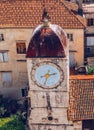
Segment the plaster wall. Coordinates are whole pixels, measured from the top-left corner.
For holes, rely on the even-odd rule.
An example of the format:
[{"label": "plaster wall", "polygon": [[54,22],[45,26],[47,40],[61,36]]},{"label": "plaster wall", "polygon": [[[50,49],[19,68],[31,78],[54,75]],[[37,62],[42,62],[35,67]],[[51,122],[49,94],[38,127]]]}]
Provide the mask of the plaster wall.
[{"label": "plaster wall", "polygon": [[[4,36],[4,41],[0,41],[0,52],[5,51],[9,52],[8,53],[8,62],[0,62],[0,94],[5,94],[7,96],[11,96],[15,98],[17,97],[21,97],[21,88],[27,87],[28,81],[27,72],[26,55],[27,54],[17,54],[16,47],[16,42],[25,42],[26,44],[26,49],[28,46],[28,44],[32,35],[32,30],[34,29],[17,29],[13,28],[15,29],[0,29],[0,34],[3,34]],[[12,73],[12,83],[9,85],[4,86],[2,80],[2,72],[8,72],[8,71]]]},{"label": "plaster wall", "polygon": [[69,41],[69,51],[74,53],[75,62],[79,67],[79,65],[83,65],[84,63],[84,30],[80,29],[65,29],[66,33],[69,33],[73,34],[73,41]]},{"label": "plaster wall", "polygon": [[[18,28],[14,28],[8,29],[10,28],[3,28],[5,29],[0,29],[0,34],[4,34],[4,41],[0,41],[0,51],[4,51],[7,50],[8,54],[8,62],[0,62],[0,94],[5,94],[6,96],[19,97],[21,96],[21,88],[22,88],[26,87],[28,83],[27,68],[26,58],[26,54],[17,54],[16,49],[16,42],[25,42],[26,44],[26,49],[28,46],[28,44],[32,36],[32,33],[33,29],[31,28],[28,29],[24,28],[22,29]],[[66,29],[64,30],[68,33],[73,33],[73,42],[70,42],[69,40],[69,47],[70,51],[74,52],[75,56],[75,60],[78,65],[82,65],[84,61],[84,31],[81,29]],[[2,79],[2,72],[4,71],[8,71],[12,72],[12,83],[11,85],[3,86]]]}]

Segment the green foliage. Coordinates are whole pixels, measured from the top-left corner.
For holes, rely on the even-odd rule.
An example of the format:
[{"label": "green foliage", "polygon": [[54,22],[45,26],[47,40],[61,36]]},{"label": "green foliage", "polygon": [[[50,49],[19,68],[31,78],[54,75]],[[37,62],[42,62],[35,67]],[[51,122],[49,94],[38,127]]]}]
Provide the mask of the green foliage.
[{"label": "green foliage", "polygon": [[6,110],[3,106],[1,107],[0,108],[0,118],[3,117],[6,111]]},{"label": "green foliage", "polygon": [[22,121],[25,125],[27,118],[27,112],[22,112],[18,111],[16,115],[17,119],[18,117],[18,120]]},{"label": "green foliage", "polygon": [[89,74],[94,74],[94,66],[87,66],[88,75]]},{"label": "green foliage", "polygon": [[25,130],[24,125],[22,121],[18,120],[18,118],[14,116],[15,117],[5,118],[1,118],[0,121],[0,130]]},{"label": "green foliage", "polygon": [[26,99],[24,101],[23,99],[23,104],[19,104],[18,101],[10,98],[3,98],[2,94],[1,96],[0,94],[0,130],[25,130],[24,125],[25,123],[26,125],[27,115],[27,110],[28,104],[26,103],[28,103]]}]

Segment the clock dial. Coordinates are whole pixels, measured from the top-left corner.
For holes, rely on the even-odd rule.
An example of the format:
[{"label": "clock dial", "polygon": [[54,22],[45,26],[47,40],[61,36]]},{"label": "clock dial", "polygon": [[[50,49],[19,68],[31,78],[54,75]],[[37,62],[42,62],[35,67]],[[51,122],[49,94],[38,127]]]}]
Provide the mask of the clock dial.
[{"label": "clock dial", "polygon": [[39,86],[45,88],[51,88],[56,87],[63,81],[64,77],[63,72],[60,67],[54,64],[49,62],[50,63],[46,62],[48,63],[41,63],[35,66],[32,71],[31,74],[31,76],[34,82]]}]

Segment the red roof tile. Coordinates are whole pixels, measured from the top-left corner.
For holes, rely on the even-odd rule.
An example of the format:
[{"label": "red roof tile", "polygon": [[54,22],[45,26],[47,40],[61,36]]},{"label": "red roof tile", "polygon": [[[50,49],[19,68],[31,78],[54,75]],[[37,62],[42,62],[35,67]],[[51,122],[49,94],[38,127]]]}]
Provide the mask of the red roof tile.
[{"label": "red roof tile", "polygon": [[58,2],[55,1],[57,0],[45,0],[47,1],[43,3],[43,0],[0,0],[0,28],[9,27],[28,27],[33,28],[39,24],[41,23],[42,15],[44,7],[46,8],[53,24],[57,24],[61,26],[63,28],[84,28],[84,24],[72,13],[70,9],[67,8],[69,7],[65,5],[64,1],[58,0]]},{"label": "red roof tile", "polygon": [[81,76],[71,76],[70,79],[70,98],[69,105],[68,116],[69,120],[79,120],[94,119],[94,75],[92,76],[88,75],[90,76],[87,75],[86,77],[85,75],[83,76],[79,75]]}]

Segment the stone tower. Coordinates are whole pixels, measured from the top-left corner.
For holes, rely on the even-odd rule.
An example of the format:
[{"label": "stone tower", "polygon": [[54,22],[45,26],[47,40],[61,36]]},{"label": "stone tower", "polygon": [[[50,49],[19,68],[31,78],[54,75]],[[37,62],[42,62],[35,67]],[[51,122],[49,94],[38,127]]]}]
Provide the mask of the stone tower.
[{"label": "stone tower", "polygon": [[65,129],[67,125],[67,130],[70,130],[72,126],[69,126],[67,113],[69,101],[69,69],[68,50],[67,37],[65,32],[64,31],[60,26],[52,24],[50,24],[49,19],[49,17],[45,9],[44,10],[43,16],[42,18],[43,24],[36,27],[32,35],[32,37],[29,44],[27,52],[27,65],[29,81],[29,87],[30,85],[29,92],[30,101],[29,112],[28,122],[29,124],[30,130],[65,130]]}]

